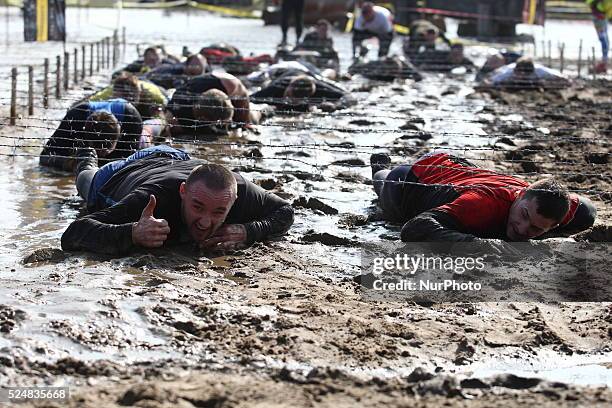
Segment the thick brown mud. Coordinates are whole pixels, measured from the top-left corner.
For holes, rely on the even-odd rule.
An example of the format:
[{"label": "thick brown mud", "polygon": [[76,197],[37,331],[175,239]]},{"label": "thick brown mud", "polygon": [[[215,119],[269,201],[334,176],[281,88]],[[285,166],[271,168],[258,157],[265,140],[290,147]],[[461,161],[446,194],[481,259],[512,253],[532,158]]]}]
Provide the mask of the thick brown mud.
[{"label": "thick brown mud", "polygon": [[[294,204],[297,222],[284,240],[255,246],[232,254],[199,254],[188,248],[171,248],[114,259],[85,254],[62,253],[58,248],[61,231],[84,210],[82,201],[76,197],[71,176],[42,170],[37,165],[38,148],[25,147],[27,137],[47,138],[68,104],[62,100],[46,113],[45,129],[33,118],[19,120],[23,127],[0,129],[0,135],[15,137],[18,152],[34,156],[14,156],[0,167],[0,192],[7,199],[0,217],[0,385],[70,385],[69,403],[42,402],[34,406],[240,407],[245,406],[414,406],[503,407],[526,406],[611,406],[612,305],[608,303],[462,303],[425,305],[411,302],[367,301],[353,277],[360,271],[360,244],[399,240],[399,226],[384,223],[376,210],[367,162],[372,152],[390,152],[394,163],[407,163],[434,149],[448,149],[487,167],[532,179],[555,174],[572,189],[585,191],[599,209],[596,226],[575,239],[610,242],[610,82],[581,81],[566,91],[507,93],[474,92],[470,76],[427,75],[424,81],[387,84],[360,80],[345,83],[359,102],[348,109],[329,113],[318,111],[306,115],[273,117],[255,134],[240,134],[216,139],[214,143],[182,144],[195,156],[223,162]],[[248,27],[266,38],[277,38],[276,30]],[[85,85],[94,89],[102,80],[97,77]],[[83,88],[71,90],[71,97],[82,97]],[[338,42],[346,49],[348,37],[339,35]],[[220,27],[231,23],[212,21]]]}]

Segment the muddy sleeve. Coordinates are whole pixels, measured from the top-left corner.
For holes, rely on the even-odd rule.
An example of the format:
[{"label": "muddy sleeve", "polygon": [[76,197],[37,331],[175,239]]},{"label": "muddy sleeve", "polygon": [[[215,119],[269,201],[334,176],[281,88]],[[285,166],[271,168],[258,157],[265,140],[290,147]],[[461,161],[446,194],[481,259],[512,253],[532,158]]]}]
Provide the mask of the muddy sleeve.
[{"label": "muddy sleeve", "polygon": [[459,224],[453,216],[447,213],[439,211],[428,211],[422,213],[405,223],[401,231],[401,240],[405,242],[417,242],[421,241],[426,242],[432,241],[469,242],[476,240],[476,236],[469,234],[463,233],[459,231]]},{"label": "muddy sleeve", "polygon": [[468,250],[472,254],[505,256],[508,259],[520,259],[523,255],[519,249],[515,248],[512,244],[499,239],[487,239],[479,238],[474,235],[460,232],[459,229],[459,224],[453,216],[445,212],[432,210],[421,214],[407,222],[403,227],[401,233],[401,239],[405,242],[445,242],[470,243],[469,247],[463,246],[460,250],[464,251]]},{"label": "muddy sleeve", "polygon": [[69,251],[85,251],[113,255],[127,254],[134,246],[132,239],[132,224],[139,221],[142,211],[149,201],[149,193],[142,191],[135,191],[127,196],[114,206],[96,212],[76,220],[71,224],[63,234],[61,238],[62,249]]},{"label": "muddy sleeve", "polygon": [[226,220],[227,223],[239,223],[244,224],[247,232],[247,244],[279,237],[286,233],[294,222],[294,213],[293,209],[289,203],[277,196],[264,190],[251,182],[245,180],[244,185],[239,186],[238,198]]}]

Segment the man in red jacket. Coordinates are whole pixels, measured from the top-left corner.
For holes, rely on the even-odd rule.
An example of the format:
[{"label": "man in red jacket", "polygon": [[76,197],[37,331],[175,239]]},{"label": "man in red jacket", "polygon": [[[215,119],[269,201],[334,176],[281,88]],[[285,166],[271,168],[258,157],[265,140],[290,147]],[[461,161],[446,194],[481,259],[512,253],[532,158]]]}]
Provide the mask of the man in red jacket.
[{"label": "man in red jacket", "polygon": [[402,241],[445,241],[468,242],[483,239],[500,239],[514,241],[525,241],[542,235],[550,231],[557,233],[576,233],[592,226],[596,216],[596,209],[589,199],[568,193],[567,189],[552,179],[544,179],[530,185],[518,178],[479,168],[465,160],[446,153],[431,153],[420,158],[414,164],[398,166],[392,170],[386,169],[390,163],[389,155],[373,154],[371,159],[374,188],[379,197],[379,203],[387,219],[404,222],[401,233]]}]

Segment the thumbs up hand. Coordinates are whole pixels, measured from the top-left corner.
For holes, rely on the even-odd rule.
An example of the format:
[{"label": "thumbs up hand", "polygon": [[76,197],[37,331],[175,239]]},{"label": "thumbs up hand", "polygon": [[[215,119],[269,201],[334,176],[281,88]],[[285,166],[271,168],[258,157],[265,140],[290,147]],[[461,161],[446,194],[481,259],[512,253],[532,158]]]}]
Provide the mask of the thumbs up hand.
[{"label": "thumbs up hand", "polygon": [[156,219],[154,216],[154,212],[156,205],[156,198],[154,195],[150,195],[149,202],[143,210],[140,218],[138,222],[133,224],[132,229],[132,242],[136,245],[149,248],[161,247],[166,239],[170,231],[168,223],[165,219]]}]

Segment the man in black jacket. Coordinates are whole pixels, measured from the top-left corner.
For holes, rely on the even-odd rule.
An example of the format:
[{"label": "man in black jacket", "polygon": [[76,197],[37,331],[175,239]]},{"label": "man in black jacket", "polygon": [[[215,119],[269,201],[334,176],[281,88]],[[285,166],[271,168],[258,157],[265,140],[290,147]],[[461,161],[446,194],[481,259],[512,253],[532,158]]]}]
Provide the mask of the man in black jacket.
[{"label": "man in black jacket", "polygon": [[83,250],[114,255],[125,254],[138,247],[155,248],[170,243],[196,242],[201,248],[234,249],[281,235],[287,232],[293,222],[293,210],[290,204],[222,166],[195,159],[189,159],[185,153],[171,148],[158,146],[140,151],[125,161],[110,163],[98,171],[95,166],[95,153],[92,148],[79,151],[80,160],[77,169],[77,186],[80,193],[96,211],[73,222],[64,233],[61,240],[63,250]]},{"label": "man in black jacket", "polygon": [[349,93],[334,81],[315,75],[295,70],[288,70],[284,74],[274,80],[267,86],[252,94],[250,98],[255,103],[269,104],[283,109],[292,110],[308,110],[310,106],[319,105],[323,103],[330,103],[338,106],[345,102],[345,98]]}]

